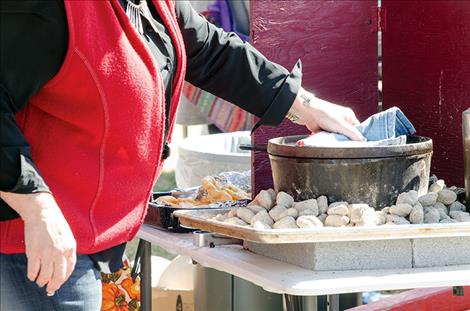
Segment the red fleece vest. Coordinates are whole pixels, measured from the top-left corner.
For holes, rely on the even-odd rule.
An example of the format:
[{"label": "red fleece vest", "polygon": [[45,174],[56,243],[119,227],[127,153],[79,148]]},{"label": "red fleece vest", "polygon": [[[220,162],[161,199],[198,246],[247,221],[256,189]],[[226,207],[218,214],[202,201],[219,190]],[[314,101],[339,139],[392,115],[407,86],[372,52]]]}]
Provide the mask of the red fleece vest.
[{"label": "red fleece vest", "polygon": [[[79,253],[94,253],[129,240],[134,237],[144,218],[148,199],[153,185],[160,172],[165,119],[164,89],[161,74],[149,49],[130,23],[118,0],[103,1],[90,0],[86,1],[65,1],[69,30],[69,45],[67,54],[60,71],[29,103],[17,116],[18,124],[30,144],[33,158],[55,197],[76,238]],[[185,75],[186,59],[183,41],[176,19],[173,0],[153,1],[172,38],[177,58],[177,69],[174,81],[170,115],[170,134]],[[24,227],[21,218],[10,221],[0,222],[0,253],[24,253]]]}]

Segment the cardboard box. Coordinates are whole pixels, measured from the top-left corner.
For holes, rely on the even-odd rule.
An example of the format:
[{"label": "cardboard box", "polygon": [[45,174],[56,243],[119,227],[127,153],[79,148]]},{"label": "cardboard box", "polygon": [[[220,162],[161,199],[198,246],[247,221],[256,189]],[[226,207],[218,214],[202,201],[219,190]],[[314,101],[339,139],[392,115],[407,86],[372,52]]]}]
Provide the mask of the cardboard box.
[{"label": "cardboard box", "polygon": [[152,309],[156,311],[194,311],[194,290],[181,290],[169,289],[154,287],[152,290]]}]

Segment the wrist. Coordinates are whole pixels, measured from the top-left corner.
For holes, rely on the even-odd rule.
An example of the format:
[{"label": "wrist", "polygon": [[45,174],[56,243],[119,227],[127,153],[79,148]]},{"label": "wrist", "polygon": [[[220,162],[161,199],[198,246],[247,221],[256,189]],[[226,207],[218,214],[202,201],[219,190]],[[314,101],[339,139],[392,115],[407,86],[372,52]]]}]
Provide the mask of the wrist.
[{"label": "wrist", "polygon": [[17,212],[24,221],[31,219],[37,219],[43,215],[49,210],[54,207],[58,207],[54,199],[50,193],[40,193],[22,194],[7,192],[0,192],[0,197],[13,209]]},{"label": "wrist", "polygon": [[316,97],[311,93],[301,88],[297,96],[286,117],[293,122],[297,124],[304,125],[308,122],[307,117],[312,113],[311,111],[315,104]]}]

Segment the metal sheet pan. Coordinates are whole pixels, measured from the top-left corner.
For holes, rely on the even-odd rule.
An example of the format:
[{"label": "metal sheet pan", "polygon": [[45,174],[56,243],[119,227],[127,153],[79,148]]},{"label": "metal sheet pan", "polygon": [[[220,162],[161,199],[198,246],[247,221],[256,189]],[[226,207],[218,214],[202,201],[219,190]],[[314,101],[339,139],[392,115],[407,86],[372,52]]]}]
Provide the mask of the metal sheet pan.
[{"label": "metal sheet pan", "polygon": [[209,219],[220,213],[226,213],[228,209],[213,209],[211,210],[187,210],[174,212],[181,224],[191,227],[240,239],[259,243],[272,244],[295,243],[330,242],[349,241],[377,240],[452,237],[470,236],[470,222],[462,223],[440,224],[404,225],[387,225],[372,227],[344,227],[336,228],[332,227],[314,228],[290,229],[278,229],[262,230],[236,225],[221,222]]}]

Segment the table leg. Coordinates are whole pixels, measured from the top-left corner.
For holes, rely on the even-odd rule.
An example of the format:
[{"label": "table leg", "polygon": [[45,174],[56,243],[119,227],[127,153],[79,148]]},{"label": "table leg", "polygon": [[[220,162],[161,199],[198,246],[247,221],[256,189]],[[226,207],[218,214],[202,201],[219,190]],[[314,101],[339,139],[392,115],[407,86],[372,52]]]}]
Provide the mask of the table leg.
[{"label": "table leg", "polygon": [[284,294],[285,299],[286,303],[287,311],[317,311],[317,297],[315,296],[297,296]]},{"label": "table leg", "polygon": [[339,295],[335,294],[337,295],[328,295],[327,298],[327,311],[338,311],[340,310],[339,305]]},{"label": "table leg", "polygon": [[143,250],[143,254],[141,264],[141,311],[152,311],[152,297],[151,274],[151,243],[147,241],[141,239],[139,243],[142,243]]}]

